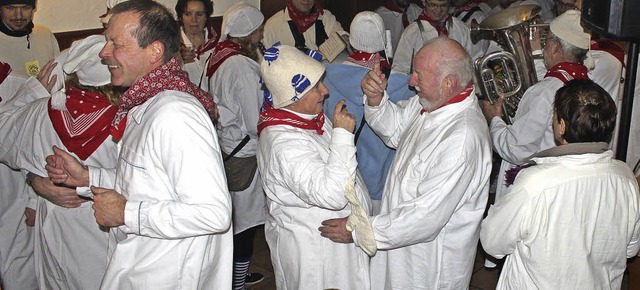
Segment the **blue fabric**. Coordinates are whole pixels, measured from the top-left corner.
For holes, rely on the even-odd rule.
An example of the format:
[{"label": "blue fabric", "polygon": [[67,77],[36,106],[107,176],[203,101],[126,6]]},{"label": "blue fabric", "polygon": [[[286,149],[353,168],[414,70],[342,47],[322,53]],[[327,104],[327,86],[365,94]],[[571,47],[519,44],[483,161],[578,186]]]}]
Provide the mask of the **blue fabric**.
[{"label": "blue fabric", "polygon": [[[332,120],[335,106],[341,99],[345,99],[347,107],[350,113],[356,116],[356,132],[360,125],[364,113],[363,94],[360,84],[361,80],[370,69],[356,65],[337,64],[327,64],[326,69],[326,75],[323,82],[329,91],[329,96],[324,105],[324,111],[326,116]],[[381,139],[375,134],[369,126],[365,123],[357,142],[357,154],[358,168],[364,180],[372,200],[381,200],[385,182],[395,151],[385,145]],[[409,75],[393,72],[389,78],[387,90],[391,101],[395,102],[413,97],[416,93],[410,90],[408,84]]]}]

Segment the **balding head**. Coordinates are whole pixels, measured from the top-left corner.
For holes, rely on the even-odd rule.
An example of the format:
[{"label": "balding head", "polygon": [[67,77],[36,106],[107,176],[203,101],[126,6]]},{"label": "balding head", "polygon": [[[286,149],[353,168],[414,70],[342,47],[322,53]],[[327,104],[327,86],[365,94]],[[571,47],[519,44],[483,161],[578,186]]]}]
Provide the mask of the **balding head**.
[{"label": "balding head", "polygon": [[410,84],[416,87],[422,103],[426,110],[431,110],[437,108],[451,99],[466,89],[473,80],[473,68],[470,56],[458,42],[445,37],[439,37],[428,42],[419,50],[414,59],[414,71],[410,79]]}]

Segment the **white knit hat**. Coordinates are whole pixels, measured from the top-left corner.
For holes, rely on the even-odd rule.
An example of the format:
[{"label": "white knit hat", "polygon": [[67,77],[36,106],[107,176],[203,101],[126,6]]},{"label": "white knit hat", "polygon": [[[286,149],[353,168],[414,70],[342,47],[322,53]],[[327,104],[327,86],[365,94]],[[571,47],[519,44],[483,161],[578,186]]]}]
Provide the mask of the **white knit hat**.
[{"label": "white knit hat", "polygon": [[273,107],[277,109],[285,107],[300,99],[319,82],[325,71],[324,65],[316,59],[306,55],[294,47],[286,45],[276,45],[266,50],[264,57],[261,63],[261,69],[262,79],[271,93],[273,101]]},{"label": "white knit hat", "polygon": [[568,10],[550,23],[550,31],[556,36],[572,45],[582,49],[590,49],[590,35],[586,33],[580,23],[580,12],[575,10]]},{"label": "white knit hat", "polygon": [[[111,77],[107,65],[102,64],[101,60],[98,54],[105,44],[105,38],[101,35],[93,35],[84,39],[73,42],[69,50],[65,52],[66,59],[62,64],[63,75],[58,74],[58,80],[65,80],[64,75],[76,73],[80,84],[87,86],[102,86],[110,83]],[[60,90],[52,94],[52,106],[57,109],[64,109],[64,105],[66,99],[64,84]],[[59,62],[58,67],[61,67]]]},{"label": "white knit hat", "polygon": [[357,50],[369,53],[375,53],[385,50],[386,36],[384,23],[381,17],[377,13],[369,11],[364,11],[357,14],[352,21],[350,28],[350,35],[349,39],[352,47]]},{"label": "white knit hat", "polygon": [[260,27],[264,20],[263,14],[255,7],[240,1],[226,10],[223,16],[221,27],[221,36],[220,41],[226,40],[227,36],[236,37],[243,37],[250,34]]}]

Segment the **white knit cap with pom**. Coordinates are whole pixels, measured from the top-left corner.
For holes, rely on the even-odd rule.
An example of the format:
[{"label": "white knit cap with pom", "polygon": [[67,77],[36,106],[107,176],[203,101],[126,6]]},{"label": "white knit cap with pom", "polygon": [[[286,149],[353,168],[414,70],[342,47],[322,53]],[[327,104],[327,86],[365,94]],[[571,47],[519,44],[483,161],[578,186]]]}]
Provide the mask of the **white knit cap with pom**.
[{"label": "white knit cap with pom", "polygon": [[261,26],[264,20],[263,14],[255,7],[240,1],[226,10],[223,17],[221,28],[221,36],[220,41],[226,40],[227,36],[236,37],[243,37],[249,35]]},{"label": "white knit cap with pom", "polygon": [[[93,35],[84,39],[73,42],[70,49],[64,52],[66,59],[62,65],[63,75],[58,75],[58,79],[64,80],[64,74],[69,74],[76,73],[80,84],[87,86],[102,86],[110,83],[111,76],[107,66],[102,63],[98,54],[105,44],[104,36],[100,35]],[[65,109],[66,95],[64,85],[60,90],[52,93],[52,107],[61,110]]]},{"label": "white knit cap with pom", "polygon": [[273,99],[273,107],[277,109],[285,107],[300,99],[320,81],[325,71],[324,65],[317,60],[303,53],[294,47],[286,45],[278,45],[267,49],[261,64],[261,71],[262,77]]},{"label": "white knit cap with pom", "polygon": [[350,35],[349,39],[352,47],[357,50],[369,53],[375,53],[385,50],[386,36],[384,23],[381,17],[377,13],[369,11],[364,11],[357,14],[352,21],[350,28]]}]

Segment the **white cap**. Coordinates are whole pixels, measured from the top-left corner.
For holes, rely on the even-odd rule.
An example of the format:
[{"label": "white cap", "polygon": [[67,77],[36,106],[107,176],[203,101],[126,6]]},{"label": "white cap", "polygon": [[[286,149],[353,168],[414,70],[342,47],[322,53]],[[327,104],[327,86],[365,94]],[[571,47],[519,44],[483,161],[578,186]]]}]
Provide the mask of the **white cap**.
[{"label": "white cap", "polygon": [[107,65],[102,64],[101,60],[98,54],[105,44],[104,36],[100,35],[93,35],[84,39],[73,42],[69,50],[64,52],[55,60],[59,62],[54,72],[57,76],[57,84],[52,95],[52,106],[57,109],[64,109],[64,105],[66,98],[64,85],[65,75],[76,73],[80,84],[87,86],[102,86],[110,83],[111,77]]},{"label": "white cap", "polygon": [[226,40],[227,36],[236,37],[243,37],[248,35],[260,27],[264,20],[263,14],[256,8],[243,2],[239,2],[226,10],[223,17],[221,28],[221,36],[220,41]]},{"label": "white cap", "polygon": [[572,45],[582,49],[590,49],[590,35],[586,33],[580,23],[580,12],[576,10],[568,10],[550,23],[550,31],[556,36]]},{"label": "white cap", "polygon": [[286,45],[274,46],[266,50],[264,57],[261,63],[261,71],[262,77],[273,99],[273,107],[277,109],[285,107],[300,99],[319,82],[325,72],[325,68],[323,64],[317,60],[303,53],[294,47]]},{"label": "white cap", "polygon": [[369,53],[375,53],[385,50],[386,36],[384,23],[381,17],[377,13],[369,11],[364,11],[357,14],[352,21],[350,28],[350,35],[349,39],[352,47],[357,50]]}]

